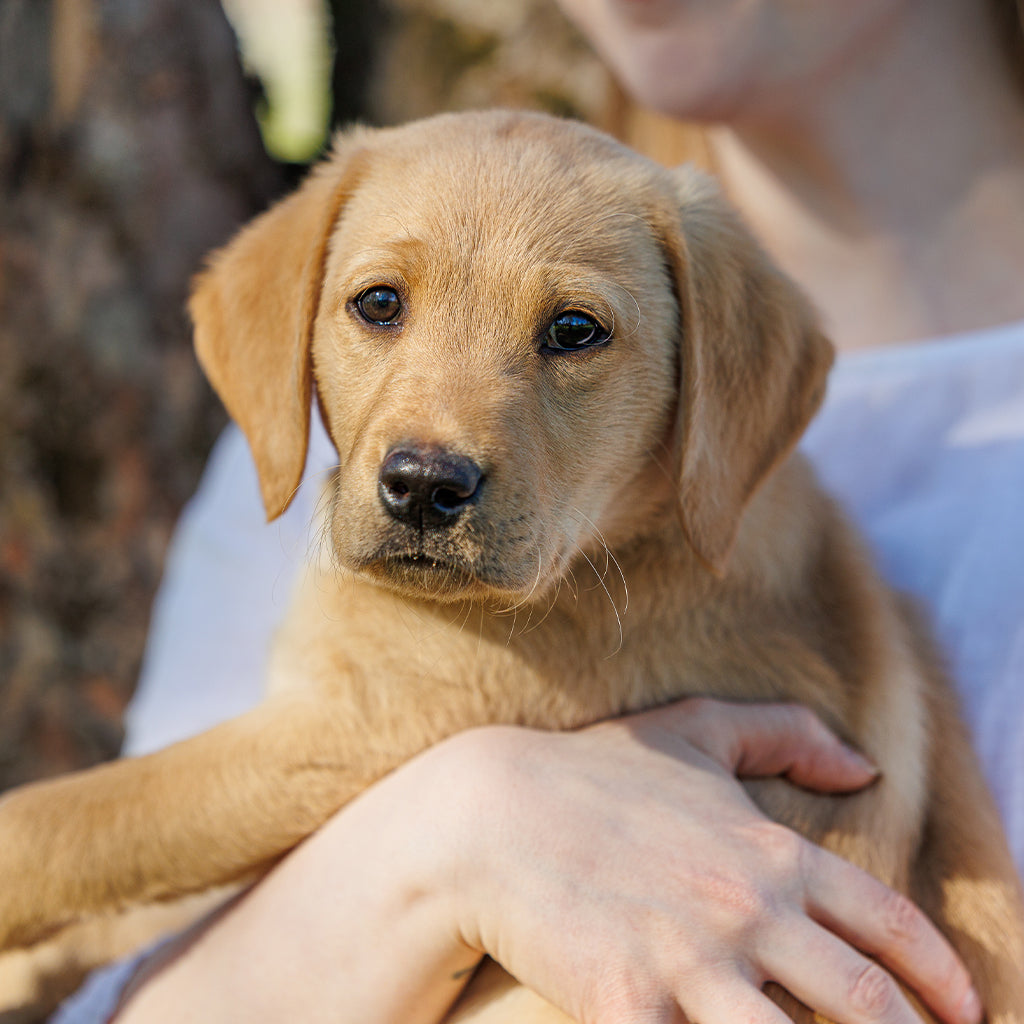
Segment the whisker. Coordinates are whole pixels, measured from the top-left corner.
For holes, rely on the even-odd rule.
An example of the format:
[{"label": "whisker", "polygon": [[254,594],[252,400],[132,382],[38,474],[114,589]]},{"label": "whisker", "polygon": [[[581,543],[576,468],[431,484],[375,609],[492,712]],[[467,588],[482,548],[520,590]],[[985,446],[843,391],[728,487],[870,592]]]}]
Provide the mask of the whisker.
[{"label": "whisker", "polygon": [[[539,620],[528,629],[524,630],[524,635],[529,632],[538,628],[544,623],[551,613],[557,602],[565,577],[562,575],[558,577],[555,589],[553,593],[549,598],[547,607]],[[539,579],[541,563],[540,556],[538,552],[538,579]]]},{"label": "whisker", "polygon": [[533,583],[528,593],[522,598],[521,603],[525,604],[529,603],[533,596],[537,591],[540,585],[543,574],[543,559],[541,551],[538,548],[537,555],[537,569],[535,574]]},{"label": "whisker", "polygon": [[611,566],[614,565],[623,586],[624,595],[623,614],[629,609],[629,587],[622,567],[609,546],[602,532],[592,520],[575,505],[568,510],[581,518],[591,528],[594,538],[599,541],[604,551],[606,560],[603,572],[599,578],[603,585]]},{"label": "whisker", "polygon": [[447,626],[455,625],[458,620],[461,619],[457,626],[457,632],[461,633],[465,628],[471,613],[471,606],[469,602],[463,602],[465,606],[464,610],[461,605],[456,606],[456,610],[448,621]]},{"label": "whisker", "polygon": [[561,578],[571,587],[574,600],[578,605],[579,599],[579,586],[574,573],[568,563]]},{"label": "whisker", "polygon": [[[478,608],[478,618],[479,620],[477,642],[477,651],[476,655],[479,662],[483,650],[484,636],[484,610],[482,606]],[[470,608],[473,606],[469,603],[467,603]]]},{"label": "whisker", "polygon": [[[651,458],[655,465],[668,481],[674,484],[676,475],[674,467],[674,460],[673,453],[664,440],[659,440],[655,447],[660,451],[653,451],[649,450],[647,453]],[[664,455],[664,459],[660,457]]]},{"label": "whisker", "polygon": [[608,660],[616,655],[622,649],[624,642],[624,633],[622,625],[621,617],[610,592],[604,581],[598,574],[596,569],[587,554],[582,548],[578,548],[580,555],[584,558],[594,571],[611,607],[616,620],[619,636],[618,644],[615,649],[605,656],[604,660]]},{"label": "whisker", "polygon": [[[506,606],[496,609],[494,614],[498,615],[515,614],[522,608],[527,607],[540,586],[543,574],[543,560],[541,552],[537,550],[537,568],[531,588],[522,598],[512,598]],[[532,619],[532,609],[530,613]]]},{"label": "whisker", "polygon": [[514,638],[519,605],[516,602],[511,609],[512,621],[509,633],[506,639],[506,647],[510,647]]}]

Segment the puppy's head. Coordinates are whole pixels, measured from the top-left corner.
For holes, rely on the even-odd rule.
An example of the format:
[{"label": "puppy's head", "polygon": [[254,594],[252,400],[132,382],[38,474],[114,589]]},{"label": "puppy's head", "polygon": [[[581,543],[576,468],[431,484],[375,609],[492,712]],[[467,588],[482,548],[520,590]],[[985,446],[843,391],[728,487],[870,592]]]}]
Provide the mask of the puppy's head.
[{"label": "puppy's head", "polygon": [[545,592],[579,555],[598,545],[630,542],[679,505],[686,535],[701,561],[723,572],[745,505],[758,485],[792,446],[818,403],[831,355],[803,301],[767,261],[703,177],[658,169],[591,129],[533,114],[452,114],[398,129],[349,132],[298,192],[258,218],[215,258],[198,283],[191,306],[199,355],[208,376],[250,441],[269,518],[283,512],[303,473],[313,385],[339,458],[330,517],[333,547],[341,564],[405,593],[451,598],[499,596],[516,600]]}]

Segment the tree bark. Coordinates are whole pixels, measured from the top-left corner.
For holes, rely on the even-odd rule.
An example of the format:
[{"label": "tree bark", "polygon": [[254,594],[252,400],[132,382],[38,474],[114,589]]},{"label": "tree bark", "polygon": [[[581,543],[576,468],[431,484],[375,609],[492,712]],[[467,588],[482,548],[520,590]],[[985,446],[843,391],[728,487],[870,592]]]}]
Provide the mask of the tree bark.
[{"label": "tree bark", "polygon": [[194,364],[184,306],[189,280],[206,253],[265,203],[279,187],[279,173],[262,149],[231,31],[216,0],[4,0],[0,6],[0,788],[115,755],[120,741],[119,715],[135,683],[151,604],[173,521],[192,490],[222,415]]}]

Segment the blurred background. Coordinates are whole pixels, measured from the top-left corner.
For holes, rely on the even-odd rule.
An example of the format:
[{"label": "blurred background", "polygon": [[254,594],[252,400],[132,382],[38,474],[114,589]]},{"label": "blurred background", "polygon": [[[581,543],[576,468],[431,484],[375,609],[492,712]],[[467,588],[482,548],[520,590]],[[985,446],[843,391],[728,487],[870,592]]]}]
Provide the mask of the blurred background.
[{"label": "blurred background", "polygon": [[550,0],[29,0],[27,0],[0,0],[0,788],[108,759],[120,748],[121,714],[137,678],[152,601],[175,518],[192,491],[225,416],[195,366],[184,308],[189,281],[205,254],[295,181],[339,124],[389,124],[447,109],[502,105],[531,107],[589,120],[669,164],[693,155],[690,136],[631,106]]}]

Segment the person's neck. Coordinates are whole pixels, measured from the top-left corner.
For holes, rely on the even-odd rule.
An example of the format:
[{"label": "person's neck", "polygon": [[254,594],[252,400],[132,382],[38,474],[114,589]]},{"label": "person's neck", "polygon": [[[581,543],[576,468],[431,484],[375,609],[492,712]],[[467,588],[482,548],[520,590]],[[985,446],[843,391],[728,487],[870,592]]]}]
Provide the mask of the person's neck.
[{"label": "person's neck", "polygon": [[826,325],[839,349],[855,349],[923,339],[1024,319],[1024,101],[993,57],[991,41],[964,37],[965,27],[950,24],[934,28],[951,38],[927,38],[918,26],[905,25],[881,53],[871,53],[783,111],[761,112],[711,132],[712,150],[727,191],[775,258],[807,291],[825,315]]}]

